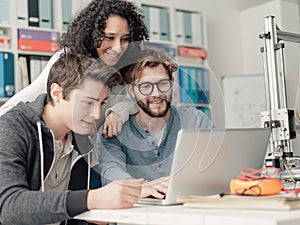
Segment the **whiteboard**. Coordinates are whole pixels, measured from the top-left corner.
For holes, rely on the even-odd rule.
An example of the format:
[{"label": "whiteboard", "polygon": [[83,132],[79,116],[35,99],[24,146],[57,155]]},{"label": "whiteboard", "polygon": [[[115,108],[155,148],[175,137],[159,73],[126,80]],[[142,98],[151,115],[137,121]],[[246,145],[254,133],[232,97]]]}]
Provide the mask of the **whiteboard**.
[{"label": "whiteboard", "polygon": [[265,88],[264,83],[264,75],[238,75],[234,76],[222,76],[222,85],[224,97],[225,111],[225,126],[228,128],[244,128],[261,127],[260,114],[261,112],[266,111]]}]

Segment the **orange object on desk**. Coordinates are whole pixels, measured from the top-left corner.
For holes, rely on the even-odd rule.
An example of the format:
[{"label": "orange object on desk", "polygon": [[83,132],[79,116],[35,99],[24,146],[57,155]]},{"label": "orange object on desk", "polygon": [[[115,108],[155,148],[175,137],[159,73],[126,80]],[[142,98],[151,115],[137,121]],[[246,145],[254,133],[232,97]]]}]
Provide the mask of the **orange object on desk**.
[{"label": "orange object on desk", "polygon": [[280,193],[281,189],[282,189],[282,185],[281,181],[274,179],[265,179],[251,180],[247,180],[231,179],[230,186],[230,191],[232,194],[249,195],[257,195],[261,196],[268,195],[274,195]]}]

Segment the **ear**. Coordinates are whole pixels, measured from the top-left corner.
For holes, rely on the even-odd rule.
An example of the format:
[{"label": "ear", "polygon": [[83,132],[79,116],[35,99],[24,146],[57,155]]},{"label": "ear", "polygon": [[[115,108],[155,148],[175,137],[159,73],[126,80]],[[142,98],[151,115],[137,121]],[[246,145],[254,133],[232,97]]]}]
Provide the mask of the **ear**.
[{"label": "ear", "polygon": [[132,99],[135,99],[134,90],[133,91],[134,87],[132,84],[127,84],[127,90],[130,95]]},{"label": "ear", "polygon": [[54,102],[59,103],[60,101],[63,97],[63,88],[61,87],[56,83],[52,83],[50,89],[50,94]]}]

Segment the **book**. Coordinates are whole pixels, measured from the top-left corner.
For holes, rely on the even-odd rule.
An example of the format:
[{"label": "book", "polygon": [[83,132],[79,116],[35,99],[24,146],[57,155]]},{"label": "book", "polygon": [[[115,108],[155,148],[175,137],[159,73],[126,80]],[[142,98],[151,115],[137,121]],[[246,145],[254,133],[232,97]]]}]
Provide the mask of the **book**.
[{"label": "book", "polygon": [[203,60],[205,60],[206,59],[208,54],[206,50],[202,48],[191,47],[185,46],[179,46],[178,49],[178,54],[179,56],[190,57],[199,58]]},{"label": "book", "polygon": [[55,52],[59,50],[59,44],[58,42],[48,41],[35,40],[25,39],[18,39],[18,49],[23,50],[34,51],[51,52]]},{"label": "book", "polygon": [[264,210],[287,210],[300,209],[300,197],[295,197],[287,195],[281,194],[276,195],[264,196],[250,196],[230,195],[226,195],[220,198],[220,195],[204,196],[182,196],[177,199],[182,202],[184,207],[193,208],[201,208],[210,209],[208,208],[217,209],[241,209]]},{"label": "book", "polygon": [[59,32],[53,31],[47,31],[39,30],[27,29],[19,28],[18,31],[18,39],[23,39],[36,40],[49,41],[58,42],[60,38],[60,36]]}]

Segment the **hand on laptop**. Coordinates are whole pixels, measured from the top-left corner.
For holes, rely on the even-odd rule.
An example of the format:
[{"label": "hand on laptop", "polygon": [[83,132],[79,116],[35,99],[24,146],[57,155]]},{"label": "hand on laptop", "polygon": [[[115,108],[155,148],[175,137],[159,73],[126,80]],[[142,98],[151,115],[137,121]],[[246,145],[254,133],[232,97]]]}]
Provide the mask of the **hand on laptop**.
[{"label": "hand on laptop", "polygon": [[164,198],[167,191],[169,179],[169,177],[162,177],[155,180],[144,182],[144,184],[142,186],[141,196],[139,197],[145,198],[150,196],[155,198],[162,199]]}]

